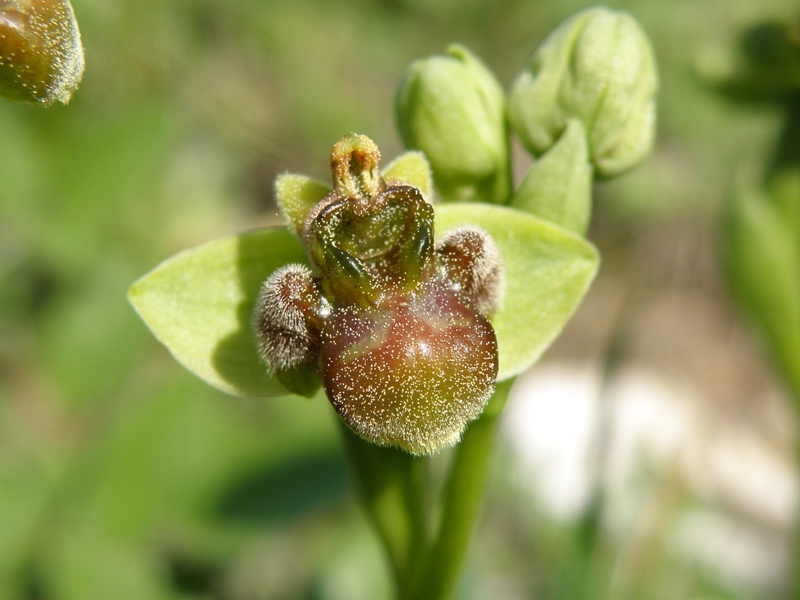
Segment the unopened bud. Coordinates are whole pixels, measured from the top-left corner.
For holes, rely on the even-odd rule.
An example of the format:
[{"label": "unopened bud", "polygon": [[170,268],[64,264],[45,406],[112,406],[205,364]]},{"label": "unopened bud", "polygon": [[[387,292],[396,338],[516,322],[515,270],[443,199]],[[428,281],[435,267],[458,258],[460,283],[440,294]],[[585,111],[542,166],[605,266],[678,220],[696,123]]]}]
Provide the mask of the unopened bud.
[{"label": "unopened bud", "polygon": [[451,46],[445,54],[418,60],[411,64],[400,83],[396,100],[396,113],[399,130],[405,144],[410,148],[423,151],[431,164],[438,190],[444,200],[473,200],[491,202],[505,202],[510,190],[510,173],[508,144],[505,120],[505,100],[503,91],[493,75],[475,56],[462,46]]},{"label": "unopened bud", "polygon": [[580,119],[586,131],[590,157],[599,175],[608,177],[618,175],[639,163],[651,151],[655,129],[655,96],[657,89],[657,73],[654,56],[649,40],[636,21],[628,14],[598,6],[580,13],[559,26],[534,53],[528,65],[515,82],[509,100],[509,115],[511,126],[528,150],[538,157],[547,151],[559,138],[570,118]]}]

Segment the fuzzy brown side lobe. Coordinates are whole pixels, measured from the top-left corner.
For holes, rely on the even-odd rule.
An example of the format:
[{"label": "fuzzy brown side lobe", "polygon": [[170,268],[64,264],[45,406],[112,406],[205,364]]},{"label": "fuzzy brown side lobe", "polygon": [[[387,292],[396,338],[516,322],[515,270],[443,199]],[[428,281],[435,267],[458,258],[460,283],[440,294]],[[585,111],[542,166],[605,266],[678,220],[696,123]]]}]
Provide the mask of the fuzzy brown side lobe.
[{"label": "fuzzy brown side lobe", "polygon": [[502,257],[492,237],[482,229],[472,226],[465,226],[450,231],[438,245],[436,251],[446,271],[446,277],[453,285],[455,289],[483,315],[492,315],[497,309],[501,301],[504,287],[504,274]]},{"label": "fuzzy brown side lobe", "polygon": [[318,352],[319,344],[318,328],[315,323],[319,296],[310,270],[302,265],[290,264],[276,271],[263,284],[258,298],[254,315],[254,329],[257,333],[259,350],[262,357],[272,372],[291,369],[314,360]]}]

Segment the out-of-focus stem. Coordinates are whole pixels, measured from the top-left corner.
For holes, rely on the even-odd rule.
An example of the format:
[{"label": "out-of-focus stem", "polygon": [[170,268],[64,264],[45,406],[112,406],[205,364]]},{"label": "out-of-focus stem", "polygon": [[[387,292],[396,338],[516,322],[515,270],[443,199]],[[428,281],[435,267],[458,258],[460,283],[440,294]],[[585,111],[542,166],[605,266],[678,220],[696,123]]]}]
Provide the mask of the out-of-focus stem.
[{"label": "out-of-focus stem", "polygon": [[411,598],[409,587],[417,578],[414,572],[417,557],[426,553],[428,545],[428,536],[425,512],[425,492],[427,477],[427,459],[415,457],[401,450],[377,446],[364,440],[342,425],[345,448],[351,463],[361,501],[369,517],[384,543],[391,562],[400,598]]},{"label": "out-of-focus stem", "polygon": [[457,448],[443,493],[441,515],[435,537],[432,541],[428,529],[429,488],[427,458],[415,457],[401,450],[377,446],[363,440],[346,427],[342,427],[346,450],[352,466],[360,498],[370,519],[381,537],[391,561],[400,600],[445,600],[451,597],[459,578],[482,501],[497,420],[505,405],[513,379],[498,384],[492,398],[480,418],[470,424]]}]

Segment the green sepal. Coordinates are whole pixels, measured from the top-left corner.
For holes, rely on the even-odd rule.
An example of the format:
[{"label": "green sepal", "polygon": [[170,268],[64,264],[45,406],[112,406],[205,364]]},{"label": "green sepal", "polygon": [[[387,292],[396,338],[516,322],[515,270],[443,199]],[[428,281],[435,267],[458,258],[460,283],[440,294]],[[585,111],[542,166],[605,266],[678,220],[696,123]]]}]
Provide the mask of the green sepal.
[{"label": "green sepal", "polygon": [[128,293],[129,300],[158,340],[165,345],[180,364],[214,387],[228,393],[245,396],[279,396],[288,394],[286,390],[259,359],[251,325],[254,304],[262,282],[279,267],[289,263],[306,263],[305,253],[298,239],[284,227],[257,230],[222,238],[185,251],[167,260],[133,284]]},{"label": "green sepal", "polygon": [[398,182],[410,185],[419,189],[429,199],[433,192],[433,178],[430,165],[423,152],[417,151],[407,151],[396,158],[383,170],[382,175],[385,181],[389,184],[393,182]]},{"label": "green sepal", "polygon": [[307,216],[312,207],[333,191],[330,186],[302,174],[284,173],[276,178],[274,190],[277,204],[286,220],[291,231],[297,235],[301,233]]},{"label": "green sepal", "polygon": [[522,372],[535,363],[564,327],[586,293],[599,267],[599,254],[593,245],[583,238],[549,222],[515,209],[479,203],[444,204],[436,208],[438,238],[454,227],[470,224],[479,226],[491,234],[503,257],[505,272],[506,290],[500,307],[490,319],[497,336],[499,355],[499,382]]},{"label": "green sepal", "polygon": [[588,228],[591,216],[592,200],[591,190],[593,171],[589,158],[585,129],[578,119],[569,119],[565,130],[555,145],[530,167],[518,188],[511,197],[510,205],[552,222],[580,235],[584,235]]}]

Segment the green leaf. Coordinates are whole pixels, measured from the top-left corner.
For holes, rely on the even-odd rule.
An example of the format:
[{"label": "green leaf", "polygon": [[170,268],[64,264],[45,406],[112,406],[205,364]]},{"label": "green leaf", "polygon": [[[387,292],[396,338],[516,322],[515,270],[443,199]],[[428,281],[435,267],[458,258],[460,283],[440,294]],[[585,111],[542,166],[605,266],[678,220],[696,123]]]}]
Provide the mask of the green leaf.
[{"label": "green leaf", "polygon": [[564,132],[554,146],[530,167],[519,187],[512,196],[510,205],[550,221],[578,234],[583,235],[588,228],[591,215],[591,189],[593,170],[589,158],[585,130],[579,120],[570,119]]},{"label": "green leaf", "polygon": [[164,568],[147,548],[133,542],[117,540],[110,536],[104,536],[95,530],[73,529],[65,533],[51,552],[55,559],[48,569],[48,588],[55,597],[65,600],[103,600],[109,598],[124,600],[135,600],[143,598],[154,600],[172,600],[176,598],[164,576]]},{"label": "green leaf", "polygon": [[251,315],[260,284],[277,268],[287,263],[306,263],[305,253],[298,239],[285,228],[269,228],[223,238],[183,252],[167,260],[134,284],[128,294],[129,300],[159,341],[167,347],[179,363],[214,387],[231,394],[250,396],[273,396],[286,395],[286,391],[274,377],[268,376],[265,366],[260,362],[251,330]]},{"label": "green leaf", "polygon": [[762,329],[778,362],[795,394],[800,400],[800,238],[796,226],[780,208],[754,186],[746,183],[740,183],[730,206],[725,223],[725,258],[728,277],[738,297]]},{"label": "green leaf", "polygon": [[500,308],[491,320],[497,335],[499,350],[499,381],[515,376],[534,364],[563,328],[587,291],[599,265],[599,256],[595,248],[584,239],[548,222],[515,209],[485,204],[463,204],[437,205],[436,210],[438,237],[451,228],[467,224],[477,225],[492,235],[503,256],[506,276],[506,292]]},{"label": "green leaf", "polygon": [[408,151],[394,159],[382,172],[382,176],[388,182],[397,181],[409,184],[421,190],[426,197],[430,197],[433,193],[432,174],[430,166],[423,152],[417,151]]},{"label": "green leaf", "polygon": [[[274,396],[286,394],[286,390],[259,361],[251,331],[252,310],[261,282],[277,268],[291,262],[306,263],[303,249],[297,238],[284,228],[271,228],[224,238],[184,252],[166,261],[133,285],[128,298],[155,335],[185,367],[218,389],[237,395]],[[472,224],[482,227],[494,237],[504,257],[507,287],[503,304],[492,320],[497,333],[500,352],[500,380],[514,376],[533,364],[561,330],[587,290],[598,266],[597,250],[582,238],[552,224],[517,210],[482,204],[461,204],[436,207],[439,235],[456,226]]]},{"label": "green leaf", "polygon": [[[22,592],[15,596],[7,591],[9,586],[22,587],[18,575],[30,559],[32,541],[38,536],[51,504],[55,483],[43,460],[36,461],[9,461],[0,472],[0,528],[3,532],[0,542],[0,597],[23,598]],[[10,422],[9,427],[17,427],[24,430],[22,424]],[[10,415],[4,411],[3,417],[6,422]]]},{"label": "green leaf", "polygon": [[312,207],[326,196],[331,193],[332,188],[324,183],[314,180],[307,176],[299,174],[286,173],[278,176],[275,182],[275,189],[276,201],[290,228],[294,233],[299,235],[302,231],[307,216]]}]

